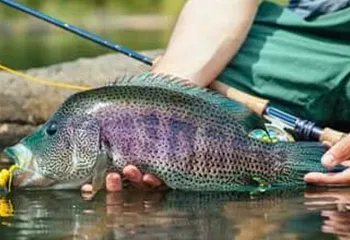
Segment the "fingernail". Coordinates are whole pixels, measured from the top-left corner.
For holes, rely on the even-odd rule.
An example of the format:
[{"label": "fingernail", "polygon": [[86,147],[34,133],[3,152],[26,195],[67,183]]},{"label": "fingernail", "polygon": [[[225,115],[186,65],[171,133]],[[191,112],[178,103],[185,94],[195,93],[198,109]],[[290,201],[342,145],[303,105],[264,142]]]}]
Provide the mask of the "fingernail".
[{"label": "fingernail", "polygon": [[330,153],[326,153],[322,158],[321,160],[322,164],[326,167],[333,167],[337,164],[336,163],[334,156]]},{"label": "fingernail", "polygon": [[156,188],[160,186],[161,185],[161,181],[160,181],[155,177],[152,175],[150,175],[146,174],[145,176],[144,174],[143,181],[144,183],[151,188]]},{"label": "fingernail", "polygon": [[88,184],[84,185],[83,185],[81,189],[82,192],[92,192],[92,185]]},{"label": "fingernail", "polygon": [[306,174],[304,177],[304,181],[307,182],[311,181],[310,180],[310,174]]},{"label": "fingernail", "polygon": [[121,178],[119,174],[113,174],[112,177],[113,181],[116,182],[121,180]]},{"label": "fingernail", "polygon": [[122,190],[122,188],[121,179],[119,174],[112,174],[109,176],[107,176],[107,180],[106,187],[108,192],[114,192]]},{"label": "fingernail", "polygon": [[137,172],[133,169],[131,170],[130,170],[125,174],[128,179],[132,181],[135,180],[137,180]]}]

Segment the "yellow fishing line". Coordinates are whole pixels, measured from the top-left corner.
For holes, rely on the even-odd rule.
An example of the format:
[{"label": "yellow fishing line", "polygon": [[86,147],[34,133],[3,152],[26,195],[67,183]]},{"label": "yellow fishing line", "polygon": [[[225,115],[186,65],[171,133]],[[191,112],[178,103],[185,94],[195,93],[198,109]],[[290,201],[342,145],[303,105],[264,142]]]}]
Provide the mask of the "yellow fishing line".
[{"label": "yellow fishing line", "polygon": [[[28,80],[42,85],[54,87],[63,88],[73,90],[82,91],[91,89],[91,87],[87,86],[83,86],[67,83],[57,81],[49,80],[44,79],[32,76],[31,75],[20,72],[0,64],[0,69],[11,74],[18,76],[26,80]],[[7,169],[2,169],[0,172],[0,189],[6,189],[6,187],[8,191],[11,191],[11,186],[13,174],[13,171],[17,169],[19,167],[15,165],[14,165]]]},{"label": "yellow fishing line", "polygon": [[20,168],[16,165],[12,165],[9,169],[10,177],[9,175],[8,185],[8,189],[9,193],[11,191],[11,187],[13,178],[13,172],[17,169],[18,169]]},{"label": "yellow fishing line", "polygon": [[83,86],[67,83],[62,82],[58,81],[48,80],[36,77],[17,71],[10,68],[2,65],[0,63],[0,69],[1,69],[6,72],[10,73],[23,78],[23,79],[27,80],[43,85],[54,87],[62,88],[80,91],[88,90],[92,88],[92,87],[87,86]]}]

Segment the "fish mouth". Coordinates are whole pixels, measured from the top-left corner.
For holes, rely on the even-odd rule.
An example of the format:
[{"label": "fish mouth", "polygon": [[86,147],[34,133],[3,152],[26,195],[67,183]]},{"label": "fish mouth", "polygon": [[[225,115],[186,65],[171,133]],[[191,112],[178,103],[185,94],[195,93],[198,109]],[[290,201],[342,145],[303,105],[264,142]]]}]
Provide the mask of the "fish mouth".
[{"label": "fish mouth", "polygon": [[4,153],[9,159],[12,164],[16,165],[21,169],[26,169],[29,167],[28,166],[33,159],[33,155],[31,151],[26,147],[22,144],[17,144],[17,145],[10,147],[4,149]]},{"label": "fish mouth", "polygon": [[13,186],[23,188],[31,188],[42,187],[47,186],[52,184],[53,180],[48,178],[44,176],[38,171],[38,167],[34,156],[31,150],[24,145],[20,143],[16,145],[11,147],[9,147],[4,149],[4,153],[9,159],[11,163],[18,167],[13,174],[13,183],[12,181]]}]

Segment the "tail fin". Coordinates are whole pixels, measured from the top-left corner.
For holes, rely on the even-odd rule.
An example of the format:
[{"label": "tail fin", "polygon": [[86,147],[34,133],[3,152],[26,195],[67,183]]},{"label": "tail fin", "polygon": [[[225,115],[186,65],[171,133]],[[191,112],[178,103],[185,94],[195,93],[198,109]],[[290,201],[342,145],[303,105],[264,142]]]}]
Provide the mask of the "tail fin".
[{"label": "tail fin", "polygon": [[284,176],[280,178],[278,182],[282,184],[289,184],[304,183],[303,177],[306,173],[313,172],[338,172],[344,169],[344,167],[338,167],[334,169],[327,169],[323,167],[321,163],[321,159],[323,155],[327,150],[325,146],[320,143],[314,142],[297,142],[293,143],[277,143],[276,146],[277,148],[285,153],[286,159],[284,159],[284,163],[286,164],[286,168],[288,173]]},{"label": "tail fin", "polygon": [[320,143],[314,142],[296,142],[294,143],[283,144],[283,147],[287,154],[287,160],[296,171],[309,172],[314,171],[323,172],[326,170],[321,163],[321,159],[324,154],[327,150],[325,146]]}]

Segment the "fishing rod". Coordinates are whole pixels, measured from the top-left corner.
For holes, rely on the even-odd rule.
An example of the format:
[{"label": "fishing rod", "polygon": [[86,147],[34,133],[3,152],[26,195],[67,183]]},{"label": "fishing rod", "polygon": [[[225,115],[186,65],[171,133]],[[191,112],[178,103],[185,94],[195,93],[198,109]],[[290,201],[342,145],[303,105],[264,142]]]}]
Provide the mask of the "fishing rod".
[{"label": "fishing rod", "polygon": [[[261,98],[255,97],[240,91],[216,80],[210,87],[215,90],[227,96],[227,97],[240,102],[246,105],[261,116],[266,117],[271,117],[280,121],[286,126],[306,139],[316,139],[322,142],[326,142],[331,145],[333,145],[345,136],[345,133],[328,128],[323,129],[319,127],[312,121],[304,120],[268,105],[269,101]],[[130,49],[108,41],[101,37],[75,26],[71,25],[31,8],[10,0],[0,0],[0,2],[25,13],[47,22],[81,37],[118,52],[151,66],[153,65],[153,60],[148,57]]]},{"label": "fishing rod", "polygon": [[327,143],[327,144],[332,146],[342,139],[347,133],[342,132],[329,128],[321,128],[316,125],[316,123],[311,121],[302,119],[271,106],[269,106],[269,101],[265,99],[250,95],[246,93],[242,92],[223,83],[218,81],[215,81],[209,86],[213,89],[223,94],[229,98],[235,100],[244,104],[259,115],[269,119],[269,118],[276,119],[282,122],[285,127],[292,130],[303,138],[307,140],[316,140]]}]

